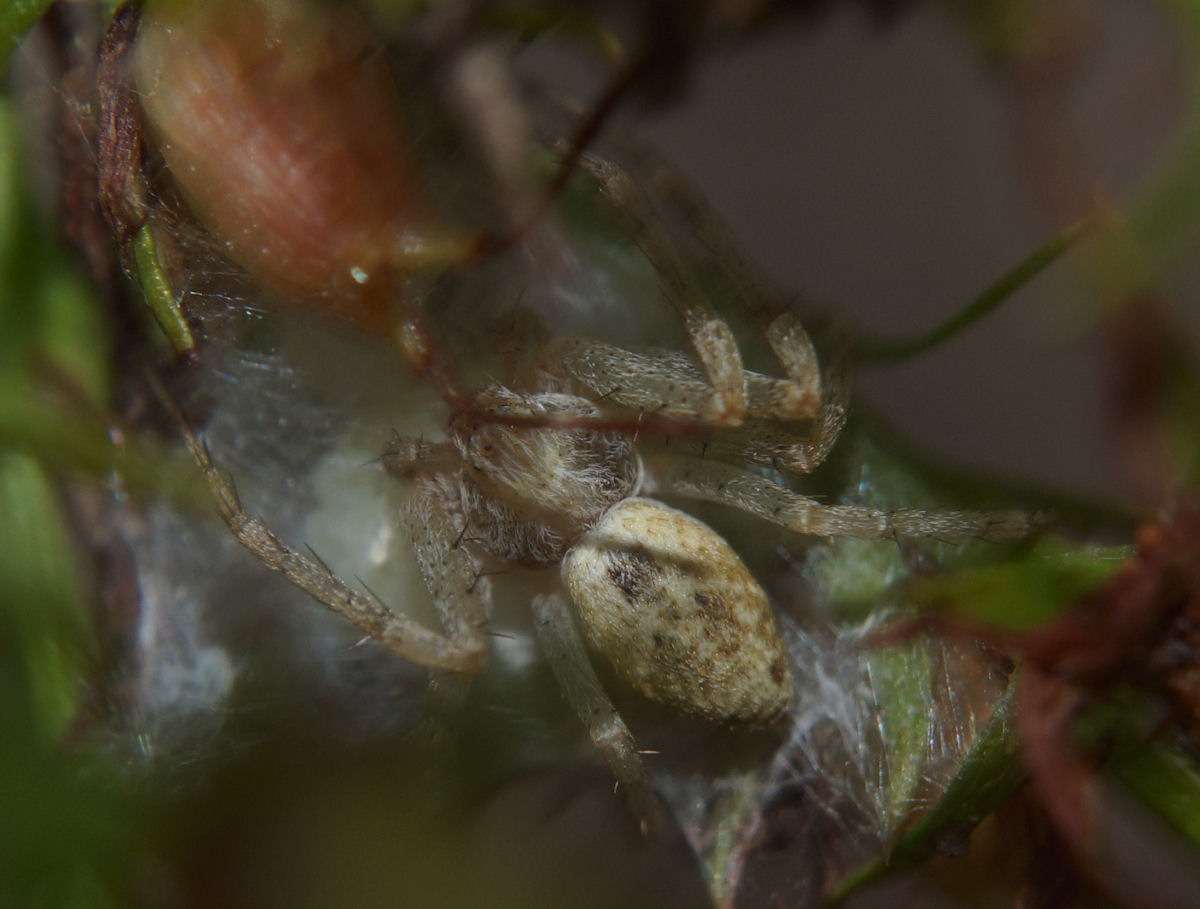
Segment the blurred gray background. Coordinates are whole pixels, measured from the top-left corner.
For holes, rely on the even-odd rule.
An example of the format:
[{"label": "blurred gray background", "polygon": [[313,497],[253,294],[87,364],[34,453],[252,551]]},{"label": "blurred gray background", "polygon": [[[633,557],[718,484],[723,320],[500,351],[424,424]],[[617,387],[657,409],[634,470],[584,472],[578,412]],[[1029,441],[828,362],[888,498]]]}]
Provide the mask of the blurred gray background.
[{"label": "blurred gray background", "polygon": [[[1063,130],[1084,164],[1057,188],[1032,173],[1016,127],[1021,114],[1011,82],[941,4],[922,4],[884,26],[855,5],[838,4],[817,19],[787,20],[753,36],[734,51],[707,56],[680,104],[638,119],[635,126],[697,183],[779,285],[849,314],[870,332],[908,334],[931,326],[961,307],[1067,223],[1045,197],[1103,189],[1119,197],[1143,177],[1176,127],[1183,91],[1174,28],[1160,3],[1104,2],[1045,4],[1062,46],[1049,55],[1052,65],[1067,68],[1066,89],[1056,96]],[[859,374],[857,388],[917,444],[959,465],[1101,496],[1128,496],[1106,435],[1105,363],[1088,306],[1093,296],[1077,263],[1060,262],[986,321],[912,364]],[[1184,281],[1172,298],[1196,320],[1195,300]],[[1049,94],[1034,83],[1025,99]]]}]

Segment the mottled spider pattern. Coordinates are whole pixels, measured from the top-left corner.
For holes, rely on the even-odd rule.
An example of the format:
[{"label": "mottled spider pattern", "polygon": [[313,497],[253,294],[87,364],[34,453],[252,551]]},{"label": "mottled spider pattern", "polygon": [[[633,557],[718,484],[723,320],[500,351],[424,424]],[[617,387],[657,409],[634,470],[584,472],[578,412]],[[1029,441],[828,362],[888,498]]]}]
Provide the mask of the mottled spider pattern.
[{"label": "mottled spider pattern", "polygon": [[[658,291],[678,316],[692,350],[632,349],[540,328],[505,383],[467,387],[447,368],[427,311],[398,277],[422,258],[410,216],[370,189],[370,174],[348,198],[346,167],[325,166],[354,158],[347,139],[320,135],[323,157],[288,184],[290,195],[259,202],[284,177],[250,178],[264,171],[261,156],[281,148],[302,164],[316,143],[311,132],[364,105],[361,72],[337,54],[347,44],[359,59],[362,40],[323,43],[314,24],[298,20],[294,27],[328,53],[320,93],[304,94],[298,113],[278,115],[268,134],[242,110],[234,126],[255,131],[257,159],[241,162],[236,145],[220,167],[185,167],[197,126],[171,124],[169,57],[156,57],[152,71],[160,145],[182,192],[238,265],[279,294],[309,293],[330,313],[369,298],[374,315],[350,321],[391,326],[396,352],[441,392],[451,412],[443,441],[396,437],[382,453],[382,468],[409,487],[401,519],[442,627],[431,629],[356,588],[286,543],[243,509],[233,486],[194,435],[188,438],[231,531],[248,552],[393,652],[431,670],[439,687],[481,672],[487,659],[492,570],[503,565],[559,570],[560,589],[536,596],[532,605],[537,637],[566,695],[643,820],[653,821],[658,804],[631,734],[590,662],[596,655],[635,691],[673,710],[723,725],[763,728],[786,717],[794,695],[788,655],[767,595],[728,542],[695,518],[659,498],[707,500],[744,511],[795,533],[811,536],[1005,538],[1028,532],[1023,513],[880,511],[852,505],[827,505],[792,491],[783,475],[810,472],[824,461],[846,423],[844,368],[822,368],[804,326],[756,274],[719,225],[677,182],[659,181],[697,236],[781,368],[781,378],[746,370],[734,336],[638,182],[612,161],[583,155],[578,167],[653,268]],[[251,114],[268,103],[245,72],[296,80],[297,62],[241,67],[237,56],[262,50],[230,44],[213,31],[209,47],[184,48],[212,84],[232,78]],[[265,254],[315,245],[325,256],[311,281]],[[190,103],[220,124],[234,119],[207,81],[192,80]],[[370,146],[372,161],[389,160],[390,142],[364,120],[354,139]],[[330,220],[329,206],[353,199],[365,221]],[[639,441],[671,434],[676,444],[639,452]],[[252,256],[226,235],[245,222],[234,239],[251,236]],[[195,172],[224,184],[189,187]],[[218,207],[232,192],[238,200],[234,214]],[[185,34],[168,26],[155,33],[160,40]],[[355,276],[350,297],[337,296],[351,273]],[[312,233],[341,237],[335,250]],[[338,104],[342,91],[355,93],[354,103]],[[348,73],[342,87],[328,72]]]}]

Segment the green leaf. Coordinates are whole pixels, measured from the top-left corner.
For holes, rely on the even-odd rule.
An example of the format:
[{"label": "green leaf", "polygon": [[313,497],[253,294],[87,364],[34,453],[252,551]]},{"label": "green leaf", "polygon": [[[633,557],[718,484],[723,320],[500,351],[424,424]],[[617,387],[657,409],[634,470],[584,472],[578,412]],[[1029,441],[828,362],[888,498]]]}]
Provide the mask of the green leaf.
[{"label": "green leaf", "polygon": [[1200,848],[1200,766],[1195,755],[1180,744],[1164,737],[1133,747],[1123,747],[1114,754],[1107,768],[1129,789],[1142,799],[1147,805],[1189,840],[1196,847]]},{"label": "green leaf", "polygon": [[0,69],[6,66],[13,52],[17,47],[27,31],[36,23],[50,6],[51,0],[8,0],[0,6]]},{"label": "green leaf", "polygon": [[150,309],[157,323],[175,351],[180,354],[194,353],[197,345],[194,337],[159,260],[156,242],[149,221],[135,233],[132,241],[133,255],[138,277]]},{"label": "green leaf", "polygon": [[1075,543],[1058,538],[1039,539],[1022,557],[996,563],[965,567],[940,575],[923,577],[909,584],[909,593],[914,601],[935,606],[956,616],[1003,628],[1029,629],[1056,616],[1062,609],[1105,580],[1132,553],[1130,546],[1106,547]]},{"label": "green leaf", "polygon": [[78,473],[96,480],[108,479],[114,474],[131,490],[145,494],[162,496],[186,506],[197,506],[209,501],[195,464],[181,452],[172,451],[147,439],[136,438],[124,444],[115,444],[108,427],[97,418],[53,409],[51,405],[0,389],[0,451],[7,449],[30,454],[54,469]]},{"label": "green leaf", "polygon": [[884,795],[884,804],[889,830],[894,830],[909,812],[923,780],[923,772],[929,756],[929,743],[934,722],[931,676],[933,669],[928,643],[921,637],[898,646],[874,649],[867,658],[867,667],[877,699],[877,715],[887,761],[887,778]]},{"label": "green leaf", "polygon": [[1013,792],[1024,776],[1013,726],[1013,699],[1015,678],[1007,694],[997,706],[966,755],[957,775],[938,801],[897,839],[887,853],[853,871],[833,889],[827,901],[831,904],[840,903],[859,887],[886,875],[912,869],[937,853],[940,845],[954,840],[966,834]]},{"label": "green leaf", "polygon": [[111,386],[110,368],[111,344],[107,318],[94,293],[64,249],[54,242],[36,216],[26,189],[20,130],[22,124],[11,104],[0,97],[0,378],[6,391],[15,391],[18,385],[28,388],[52,375],[56,384],[98,407],[106,404]]},{"label": "green leaf", "polygon": [[0,578],[4,578],[5,596],[0,599],[0,628],[6,628],[20,644],[19,654],[10,658],[9,671],[21,672],[24,677],[10,680],[27,693],[26,720],[22,723],[36,740],[48,744],[55,741],[74,712],[88,644],[85,602],[70,534],[54,488],[39,465],[29,458],[0,452],[0,540]]}]

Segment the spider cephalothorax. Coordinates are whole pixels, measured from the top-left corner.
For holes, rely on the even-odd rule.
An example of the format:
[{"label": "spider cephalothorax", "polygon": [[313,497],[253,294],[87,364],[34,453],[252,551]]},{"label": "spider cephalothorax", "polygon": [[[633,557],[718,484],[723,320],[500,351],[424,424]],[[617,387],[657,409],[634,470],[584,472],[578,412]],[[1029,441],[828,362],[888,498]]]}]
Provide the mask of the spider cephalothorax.
[{"label": "spider cephalothorax", "polygon": [[[641,463],[628,436],[617,432],[506,426],[504,417],[545,418],[598,415],[597,409],[586,398],[551,392],[522,395],[497,386],[484,390],[477,399],[478,406],[495,417],[484,422],[464,417],[451,422],[451,439],[464,464],[464,508],[481,529],[494,528],[486,546],[498,558],[540,565],[559,560],[565,550],[613,504],[633,494],[640,480]],[[540,528],[549,545],[523,550],[516,540],[538,532]]]},{"label": "spider cephalothorax", "polygon": [[792,698],[785,652],[765,593],[729,544],[699,520],[654,499],[636,496],[642,476],[642,466],[628,434],[597,430],[503,425],[503,418],[595,416],[598,409],[587,399],[555,392],[520,394],[494,386],[481,393],[478,405],[489,410],[492,418],[480,424],[461,415],[451,423],[451,440],[439,446],[399,439],[390,446],[382,462],[396,476],[409,479],[424,472],[446,522],[459,533],[459,545],[475,545],[491,558],[533,566],[561,565],[561,574],[591,649],[605,656],[619,675],[644,694],[675,709],[717,721],[761,725],[779,718]]}]

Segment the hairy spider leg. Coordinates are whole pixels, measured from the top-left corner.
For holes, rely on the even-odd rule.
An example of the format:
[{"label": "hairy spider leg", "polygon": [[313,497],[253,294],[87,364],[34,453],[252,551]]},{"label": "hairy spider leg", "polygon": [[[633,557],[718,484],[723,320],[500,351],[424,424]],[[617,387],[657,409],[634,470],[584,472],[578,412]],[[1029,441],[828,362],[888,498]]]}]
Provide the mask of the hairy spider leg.
[{"label": "hairy spider leg", "polygon": [[[589,155],[581,163],[626,219],[661,278],[667,297],[681,316],[707,374],[705,401],[696,408],[701,418],[717,425],[737,425],[744,419],[747,403],[740,354],[730,329],[711,308],[693,274],[673,247],[647,198],[633,179],[614,164]],[[154,231],[146,222],[146,189],[141,167],[141,119],[120,65],[130,50],[137,22],[136,7],[126,6],[111,24],[102,59],[109,83],[102,93],[107,97],[100,133],[102,204],[122,245],[139,229],[138,261],[150,264],[140,270],[165,279],[157,264]],[[461,386],[452,363],[428,323],[425,311],[428,300],[413,300],[394,293],[394,319],[388,329],[403,358],[417,375],[430,382],[453,409],[471,412],[473,395]],[[470,264],[490,252],[493,237],[436,230],[412,235],[402,231],[379,265],[396,276],[417,272],[444,273]],[[179,353],[194,358],[198,355],[179,301],[168,287],[161,293],[147,293],[157,318]],[[780,389],[794,385],[789,382],[774,386],[772,414],[778,415],[789,409],[779,406]],[[814,387],[812,398],[819,398],[819,387]]]},{"label": "hairy spider leg", "polygon": [[[730,328],[714,310],[697,279],[674,246],[643,188],[617,163],[589,154],[580,158],[580,169],[591,177],[626,220],[643,253],[659,273],[668,300],[679,315],[711,385],[700,415],[719,426],[735,426],[745,417],[748,405],[740,353]],[[772,297],[733,245],[720,244],[719,266],[729,270],[727,276],[764,329],[768,341],[787,373],[788,379],[762,378],[770,415],[783,421],[815,418],[821,403],[821,384],[815,351],[798,317],[768,302]],[[714,214],[698,220],[699,225],[718,223]],[[716,246],[716,236],[707,238]]]},{"label": "hairy spider leg", "polygon": [[849,345],[837,346],[827,362],[823,374],[824,399],[817,417],[800,433],[776,420],[750,419],[742,426],[705,437],[684,435],[680,437],[683,449],[698,450],[702,458],[708,455],[763,466],[794,475],[811,473],[825,461],[845,428],[849,411]]},{"label": "hairy spider leg", "polygon": [[551,668],[569,703],[585,726],[595,746],[606,761],[646,834],[661,831],[665,822],[662,806],[655,795],[631,732],[606,693],[591,663],[580,631],[564,597],[556,594],[535,596],[532,606],[537,637]]},{"label": "hairy spider leg", "polygon": [[[641,145],[635,153],[645,162],[656,192],[677,211],[698,241],[705,247],[717,268],[732,286],[737,297],[751,313],[788,378],[792,381],[808,406],[820,407],[822,397],[822,381],[815,349],[800,319],[789,308],[783,297],[757,265],[728,226],[704,200],[701,193],[653,149]],[[786,414],[775,413],[776,418],[789,418]]]},{"label": "hairy spider leg", "polygon": [[[664,420],[701,420],[699,412],[709,388],[701,370],[684,355],[664,350],[632,351],[589,339],[572,337],[551,340],[541,354],[544,369],[570,378],[587,387],[604,401]],[[800,432],[774,417],[773,394],[779,380],[748,370],[744,372],[748,407],[746,420],[739,426],[706,433],[703,426],[681,424],[678,436],[683,447],[743,460],[795,474],[811,473],[825,460],[844,427],[847,417],[848,391],[844,355],[833,357],[824,377],[826,396],[814,420]]]},{"label": "hairy spider leg", "polygon": [[1038,516],[1017,510],[979,511],[946,511],[914,509],[887,511],[857,505],[829,505],[799,494],[755,472],[713,460],[702,461],[663,454],[647,460],[642,493],[657,496],[678,496],[732,506],[802,535],[811,536],[880,539],[932,538],[946,540],[978,539],[995,542],[1022,538],[1037,529]]},{"label": "hairy spider leg", "polygon": [[[489,647],[487,634],[492,602],[490,584],[470,550],[461,544],[466,528],[466,521],[450,492],[434,473],[413,479],[401,516],[426,586],[447,638],[486,651]],[[433,669],[430,673],[426,705],[416,736],[432,743],[446,741],[450,731],[446,720],[458,714],[466,702],[473,676],[463,672]]]},{"label": "hairy spider leg", "polygon": [[[392,611],[383,602],[357,591],[323,565],[299,553],[274,534],[262,521],[245,512],[231,479],[214,464],[205,446],[185,424],[184,434],[190,452],[200,468],[217,504],[219,515],[242,547],[265,565],[279,573],[318,602],[354,624],[370,638],[397,655],[428,668],[475,675],[482,670],[487,654],[487,642],[481,624],[468,618],[476,611],[486,616],[486,586],[479,588],[477,574],[468,554],[455,546],[457,530],[445,522],[430,522],[414,545],[421,572],[431,588],[436,584],[439,613],[448,627],[445,633],[434,632],[406,616]],[[418,512],[431,504],[417,494]]]},{"label": "hairy spider leg", "polygon": [[[676,249],[644,189],[624,168],[612,161],[590,153],[579,156],[578,169],[592,179],[626,223],[639,246],[660,277],[665,296],[680,318],[702,365],[698,368],[687,356],[671,351],[632,352],[598,342],[571,338],[552,341],[543,365],[576,378],[605,399],[638,412],[637,423],[583,415],[531,420],[529,426],[636,430],[661,422],[663,431],[695,436],[707,428],[738,428],[723,444],[740,446],[756,461],[792,473],[809,473],[823,462],[845,423],[847,391],[845,350],[822,373],[813,344],[797,315],[787,310],[723,223],[667,165],[659,161],[654,178],[668,189],[667,200],[677,208],[760,327],[788,378],[782,379],[745,370],[731,329],[712,307],[695,274]],[[431,381],[448,405],[481,421],[496,419],[462,389],[416,302],[410,304],[397,334],[404,357],[417,374]],[[812,420],[808,433],[783,433],[775,423]],[[445,267],[466,266],[492,249],[485,237],[473,254]]]},{"label": "hairy spider leg", "polygon": [[658,273],[666,299],[678,314],[703,367],[709,383],[706,398],[700,407],[700,416],[716,425],[730,426],[739,424],[745,417],[747,404],[740,350],[730,328],[713,309],[693,274],[672,244],[644,191],[630,175],[613,162],[589,154],[581,157],[579,167],[588,174],[627,222],[636,241]]}]

